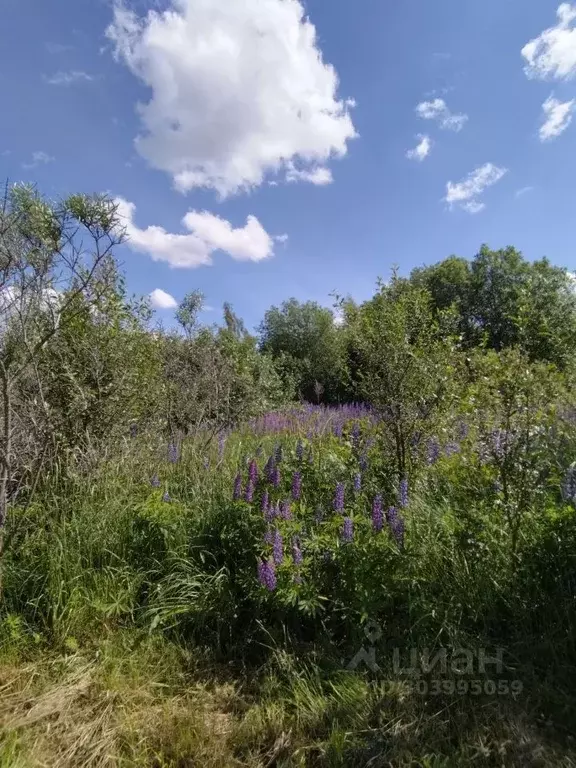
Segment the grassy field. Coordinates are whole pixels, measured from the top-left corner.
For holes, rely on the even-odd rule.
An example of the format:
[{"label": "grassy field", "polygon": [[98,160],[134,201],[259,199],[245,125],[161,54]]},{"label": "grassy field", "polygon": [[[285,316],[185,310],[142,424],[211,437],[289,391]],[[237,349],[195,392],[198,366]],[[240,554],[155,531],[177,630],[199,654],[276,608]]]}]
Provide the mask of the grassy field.
[{"label": "grassy field", "polygon": [[[140,434],[45,479],[33,499],[12,509],[6,533],[0,625],[0,766],[135,766],[423,766],[576,766],[576,517],[574,505],[561,496],[563,473],[550,472],[517,519],[510,516],[510,497],[526,490],[526,476],[507,473],[505,490],[498,481],[510,438],[492,434],[490,444],[475,424],[453,423],[435,437],[411,446],[414,471],[405,479],[396,477],[381,423],[369,410],[352,406],[340,409],[304,408],[262,418],[225,436],[187,438],[170,446],[156,435]],[[479,664],[482,654],[503,659],[501,667]],[[362,648],[369,663],[348,667]],[[399,657],[404,670],[412,654],[413,671],[408,675],[393,662]],[[447,653],[446,669],[430,660]]]}]

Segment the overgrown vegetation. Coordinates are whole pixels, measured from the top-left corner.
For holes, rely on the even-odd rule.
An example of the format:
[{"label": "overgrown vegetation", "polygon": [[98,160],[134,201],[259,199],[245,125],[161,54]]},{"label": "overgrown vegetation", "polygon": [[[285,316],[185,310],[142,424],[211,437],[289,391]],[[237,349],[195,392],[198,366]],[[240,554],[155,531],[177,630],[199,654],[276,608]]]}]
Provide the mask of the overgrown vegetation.
[{"label": "overgrown vegetation", "polygon": [[423,766],[576,766],[576,631],[575,574],[576,560],[576,296],[571,275],[545,261],[530,263],[512,248],[491,252],[485,245],[471,262],[455,257],[377,285],[374,297],[360,306],[340,299],[337,324],[330,310],[292,300],[268,312],[255,338],[227,304],[222,327],[200,326],[201,294],[189,294],[177,311],[175,329],[156,328],[147,301],[128,296],[113,253],[123,237],[113,205],[105,199],[76,196],[56,205],[20,186],[8,188],[0,218],[0,381],[2,388],[0,523],[3,532],[0,637],[0,766]]}]

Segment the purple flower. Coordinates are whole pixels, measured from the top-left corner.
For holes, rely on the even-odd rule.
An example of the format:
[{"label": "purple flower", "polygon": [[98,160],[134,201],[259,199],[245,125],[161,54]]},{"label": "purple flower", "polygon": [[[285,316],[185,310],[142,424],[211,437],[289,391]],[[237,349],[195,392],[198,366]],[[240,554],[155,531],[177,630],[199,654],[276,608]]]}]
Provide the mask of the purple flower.
[{"label": "purple flower", "polygon": [[281,479],[280,472],[279,468],[275,465],[273,469],[272,469],[270,481],[275,488],[278,488],[280,484]]},{"label": "purple flower", "polygon": [[238,473],[235,478],[233,492],[233,500],[236,501],[240,499],[242,492],[242,479],[240,473]]},{"label": "purple flower", "polygon": [[162,501],[165,502],[170,502],[170,496],[168,492],[169,491],[165,491],[164,495],[163,493]]},{"label": "purple flower", "polygon": [[293,476],[292,483],[292,497],[295,501],[299,500],[301,496],[302,484],[302,477],[300,472],[296,471]]},{"label": "purple flower", "polygon": [[276,587],[276,578],[274,561],[269,560],[268,560],[258,562],[258,575],[261,585],[270,591],[273,591]]},{"label": "purple flower", "polygon": [[562,485],[562,496],[564,501],[576,504],[576,462],[574,462],[568,469]]},{"label": "purple flower", "polygon": [[296,446],[296,458],[300,461],[302,460],[304,451],[304,446],[301,439],[298,439]]},{"label": "purple flower", "polygon": [[337,438],[341,438],[342,436],[343,428],[341,423],[335,423],[333,429],[333,433]]},{"label": "purple flower", "polygon": [[290,503],[287,499],[280,502],[280,517],[287,521],[291,520],[292,516],[291,512]]},{"label": "purple flower", "polygon": [[261,509],[262,513],[266,516],[268,511],[269,505],[269,494],[267,489],[265,489],[262,495],[261,504]]},{"label": "purple flower", "polygon": [[401,480],[399,488],[399,505],[404,508],[408,506],[408,482],[406,478]]},{"label": "purple flower", "polygon": [[399,548],[403,548],[405,524],[403,520],[394,507],[390,507],[386,515],[388,524],[392,535],[396,542]]},{"label": "purple flower", "polygon": [[161,486],[161,483],[159,479],[157,474],[155,474],[151,479],[151,486],[156,488]]},{"label": "purple flower", "polygon": [[276,446],[274,457],[276,465],[277,464],[281,463],[283,459],[283,449],[281,443]]},{"label": "purple flower", "polygon": [[365,472],[368,467],[368,463],[367,456],[365,453],[360,457],[359,462],[359,467],[361,471],[361,472]]},{"label": "purple flower", "polygon": [[268,481],[272,483],[272,474],[275,466],[274,457],[270,456],[266,463],[264,469],[264,473]]},{"label": "purple flower", "polygon": [[382,495],[376,495],[373,501],[372,510],[372,523],[374,531],[379,532],[382,530],[384,520],[382,504]]},{"label": "purple flower", "polygon": [[351,441],[354,449],[358,451],[360,440],[360,427],[358,422],[355,422],[351,434]]},{"label": "purple flower", "polygon": [[344,508],[344,502],[345,486],[343,482],[339,482],[336,487],[336,490],[333,505],[335,512],[342,512]]},{"label": "purple flower", "polygon": [[457,432],[457,436],[459,440],[465,440],[469,433],[469,425],[463,420],[459,422]]},{"label": "purple flower", "polygon": [[253,501],[254,491],[254,484],[251,478],[249,478],[245,489],[244,497],[246,502],[250,503]]},{"label": "purple flower", "polygon": [[351,542],[353,539],[353,520],[349,517],[345,517],[343,523],[342,536],[343,542]]},{"label": "purple flower", "polygon": [[433,465],[440,457],[441,450],[437,439],[434,437],[429,439],[427,446],[427,461],[429,465]]},{"label": "purple flower", "polygon": [[273,539],[273,560],[276,565],[280,565],[283,560],[283,543],[282,536],[277,528],[276,528],[274,532]]},{"label": "purple flower", "polygon": [[303,556],[301,551],[299,539],[296,537],[294,537],[292,545],[292,555],[294,564],[297,566],[301,565],[303,561]]},{"label": "purple flower", "polygon": [[459,452],[460,449],[458,443],[454,442],[449,442],[445,447],[444,451],[446,456],[451,456]]},{"label": "purple flower", "polygon": [[248,472],[249,480],[254,487],[257,484],[258,480],[258,467],[256,461],[252,460],[250,463]]},{"label": "purple flower", "polygon": [[168,447],[168,460],[172,463],[177,463],[179,456],[179,451],[177,446],[172,440]]},{"label": "purple flower", "polygon": [[265,531],[264,538],[264,542],[269,545],[273,544],[274,538],[273,532],[269,525]]},{"label": "purple flower", "polygon": [[361,488],[362,478],[361,473],[357,473],[354,478],[354,490],[356,493],[360,492]]}]

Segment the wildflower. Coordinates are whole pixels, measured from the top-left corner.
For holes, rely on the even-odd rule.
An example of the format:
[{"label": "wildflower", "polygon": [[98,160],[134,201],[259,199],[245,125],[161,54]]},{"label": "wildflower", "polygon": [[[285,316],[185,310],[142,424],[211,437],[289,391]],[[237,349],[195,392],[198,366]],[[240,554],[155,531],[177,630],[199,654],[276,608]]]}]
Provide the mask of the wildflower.
[{"label": "wildflower", "polygon": [[156,488],[161,486],[161,483],[157,474],[155,474],[151,479],[151,486]]},{"label": "wildflower", "polygon": [[365,453],[360,457],[359,462],[359,467],[361,471],[361,472],[365,472],[367,470],[368,466],[368,462],[366,453]]},{"label": "wildflower", "polygon": [[291,520],[292,516],[291,512],[290,503],[287,499],[279,502],[280,516],[281,518],[287,521]]},{"label": "wildflower", "polygon": [[283,459],[283,449],[281,443],[276,446],[274,457],[276,465],[277,464],[281,463]]},{"label": "wildflower", "polygon": [[177,463],[179,456],[179,451],[177,446],[172,440],[168,447],[168,460],[172,463]]},{"label": "wildflower", "polygon": [[449,442],[445,447],[444,451],[446,456],[450,456],[455,454],[459,452],[460,448],[457,442]]},{"label": "wildflower", "polygon": [[303,556],[301,551],[300,544],[298,537],[294,537],[292,547],[292,555],[294,564],[297,566],[301,565],[303,561]]},{"label": "wildflower", "polygon": [[276,587],[276,581],[275,566],[273,560],[263,560],[258,563],[258,575],[261,585],[270,591],[273,591]]},{"label": "wildflower", "polygon": [[429,465],[434,464],[440,457],[440,446],[437,439],[434,437],[429,439],[427,447],[427,461]]},{"label": "wildflower", "polygon": [[344,483],[340,482],[336,485],[336,490],[333,504],[335,512],[342,512],[344,508],[344,501],[345,487]]},{"label": "wildflower", "polygon": [[568,469],[562,485],[562,496],[564,501],[576,504],[576,462],[573,462]]},{"label": "wildflower", "polygon": [[351,517],[345,517],[343,523],[342,538],[344,542],[351,542],[353,539],[353,523]]},{"label": "wildflower", "polygon": [[135,422],[130,425],[130,437],[133,439],[137,437],[138,431],[138,426]]},{"label": "wildflower", "polygon": [[403,547],[405,526],[403,520],[397,511],[395,507],[390,507],[386,515],[388,524],[393,537],[396,541],[397,545],[401,548]]},{"label": "wildflower", "polygon": [[271,477],[270,480],[272,484],[275,488],[278,488],[280,484],[281,477],[279,468],[275,465],[271,473]]},{"label": "wildflower", "polygon": [[274,457],[271,455],[268,459],[264,468],[264,473],[268,481],[272,483],[272,475],[275,465]]},{"label": "wildflower", "polygon": [[267,489],[265,489],[262,495],[261,504],[261,510],[264,515],[266,515],[268,511],[269,505],[269,494]]},{"label": "wildflower", "polygon": [[355,422],[351,434],[351,441],[354,449],[358,451],[360,440],[360,427],[358,422]]},{"label": "wildflower", "polygon": [[384,520],[382,504],[382,495],[376,495],[373,501],[372,510],[372,523],[374,531],[379,532],[382,530]]},{"label": "wildflower", "polygon": [[342,424],[338,423],[336,423],[333,428],[333,433],[337,438],[341,438],[342,436],[343,429]]},{"label": "wildflower", "polygon": [[233,492],[233,500],[236,501],[240,499],[242,491],[242,479],[240,473],[238,473],[235,478]]},{"label": "wildflower", "polygon": [[258,483],[258,467],[256,461],[252,460],[249,466],[249,471],[248,473],[250,482],[254,486]]},{"label": "wildflower", "polygon": [[360,492],[362,479],[361,473],[357,473],[354,478],[354,490],[356,493]]},{"label": "wildflower", "polygon": [[292,497],[295,501],[299,500],[301,496],[302,484],[302,477],[300,472],[296,471],[293,476],[292,483]]},{"label": "wildflower", "polygon": [[273,532],[270,526],[268,526],[265,532],[264,537],[264,542],[267,544],[272,545],[274,540]]},{"label": "wildflower", "polygon": [[282,536],[277,528],[276,528],[273,535],[273,559],[275,564],[280,565],[283,560],[283,543]]},{"label": "wildflower", "polygon": [[170,502],[171,500],[168,491],[165,491],[164,495],[163,493],[162,501],[165,502]]},{"label": "wildflower", "polygon": [[469,433],[469,426],[465,421],[461,420],[458,425],[457,434],[458,440],[465,440]]},{"label": "wildflower", "polygon": [[406,478],[401,480],[399,488],[399,505],[404,508],[408,506],[408,482]]},{"label": "wildflower", "polygon": [[252,503],[254,494],[254,484],[251,478],[249,478],[245,490],[244,497],[247,503]]},{"label": "wildflower", "polygon": [[296,458],[300,461],[302,460],[304,451],[304,446],[301,439],[298,439],[296,446]]}]

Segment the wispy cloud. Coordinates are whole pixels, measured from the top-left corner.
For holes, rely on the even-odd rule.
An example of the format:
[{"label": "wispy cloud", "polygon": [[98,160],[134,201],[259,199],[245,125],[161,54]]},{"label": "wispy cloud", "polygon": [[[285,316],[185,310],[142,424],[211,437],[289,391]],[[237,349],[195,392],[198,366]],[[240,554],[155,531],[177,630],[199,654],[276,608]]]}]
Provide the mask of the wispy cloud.
[{"label": "wispy cloud", "polygon": [[576,107],[576,99],[566,102],[561,102],[552,95],[546,99],[542,106],[544,117],[544,121],[539,130],[539,137],[542,142],[546,142],[554,139],[561,135],[568,127],[571,123],[574,110]]},{"label": "wispy cloud", "polygon": [[515,192],[515,198],[519,198],[529,193],[534,190],[534,186],[526,186],[519,189]]},{"label": "wispy cloud", "polygon": [[432,146],[432,141],[428,135],[418,135],[417,138],[419,142],[415,148],[411,149],[406,152],[406,158],[422,162],[429,154]]},{"label": "wispy cloud", "polygon": [[332,183],[333,179],[331,170],[325,167],[320,166],[310,169],[298,170],[293,163],[288,163],[286,174],[286,181],[291,182],[301,181],[311,183],[318,186],[324,186]]},{"label": "wispy cloud", "polygon": [[478,213],[485,208],[485,204],[478,199],[487,188],[495,184],[507,173],[507,169],[499,167],[491,163],[487,163],[468,174],[468,176],[458,183],[448,182],[446,188],[446,196],[444,200],[451,208],[455,205],[459,205],[464,210],[472,214]]},{"label": "wispy cloud", "polygon": [[527,43],[521,50],[521,54],[526,61],[524,71],[529,78],[544,80],[566,80],[576,76],[576,6],[569,3],[562,3],[557,10],[558,23],[542,32],[539,36]]},{"label": "wispy cloud", "polygon": [[28,163],[23,163],[22,167],[26,169],[31,169],[37,167],[41,165],[47,164],[55,161],[55,158],[42,151],[37,151],[32,153],[32,161]]},{"label": "wispy cloud", "polygon": [[50,76],[44,76],[43,78],[48,84],[58,86],[68,86],[82,82],[91,82],[95,80],[95,77],[83,71],[73,70],[71,71],[60,71]]},{"label": "wispy cloud", "polygon": [[416,113],[420,118],[430,120],[435,120],[442,129],[458,132],[462,129],[468,120],[467,114],[460,114],[452,113],[443,99],[437,98],[430,101],[421,102],[416,108]]}]

